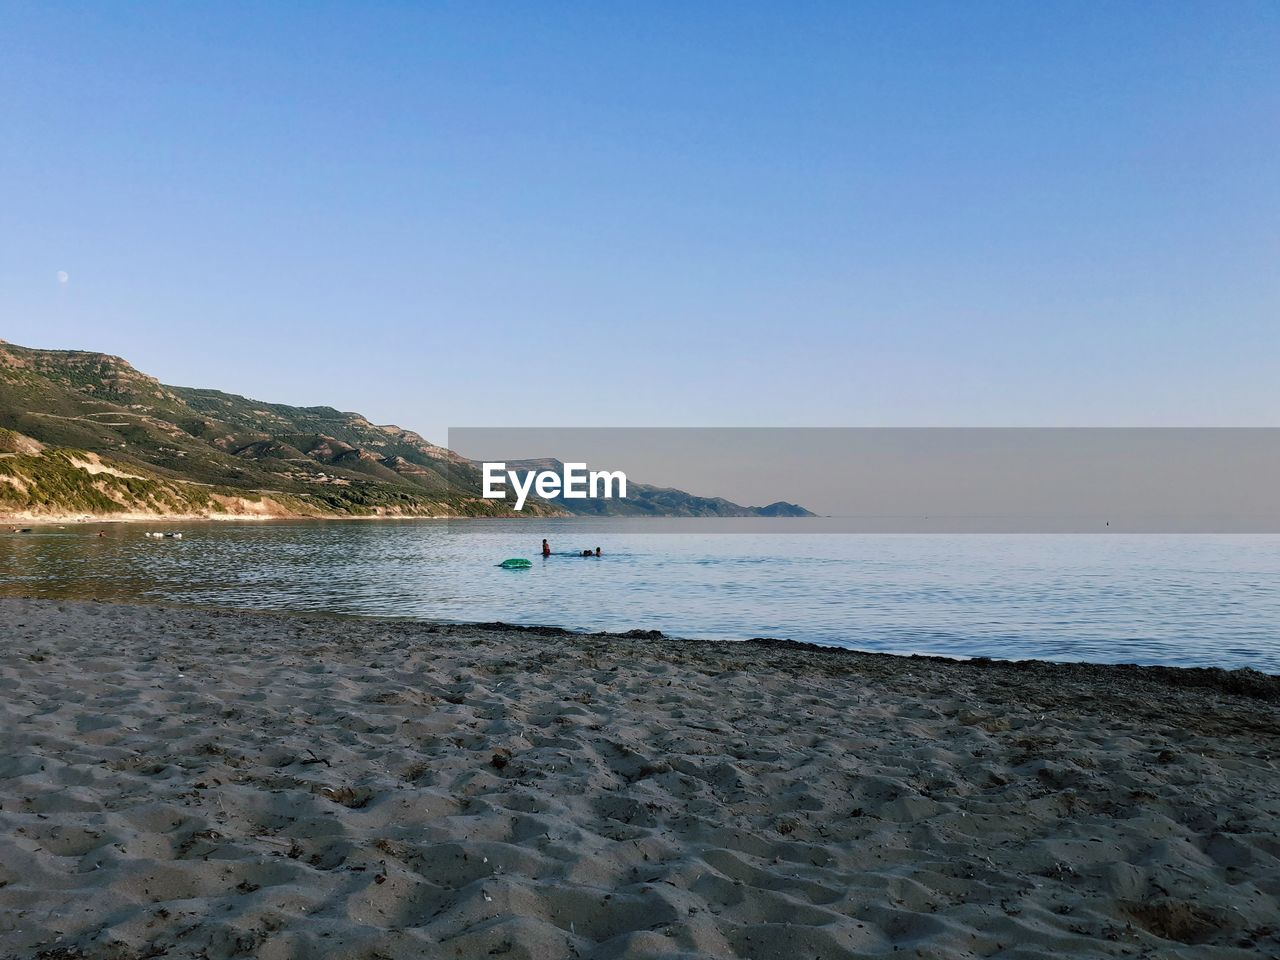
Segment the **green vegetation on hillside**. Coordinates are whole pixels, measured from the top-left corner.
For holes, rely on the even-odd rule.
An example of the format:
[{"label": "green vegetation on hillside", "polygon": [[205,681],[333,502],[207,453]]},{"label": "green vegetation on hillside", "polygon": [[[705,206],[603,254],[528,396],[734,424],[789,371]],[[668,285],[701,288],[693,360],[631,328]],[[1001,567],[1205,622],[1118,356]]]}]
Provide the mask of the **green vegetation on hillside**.
[{"label": "green vegetation on hillside", "polygon": [[[263,402],[215,390],[166,386],[119,358],[94,352],[29,349],[0,341],[0,511],[74,515],[128,512],[208,515],[225,512],[280,516],[513,516],[506,501],[482,499],[480,472],[476,465],[400,426],[375,425],[363,417],[324,406],[302,407]],[[686,517],[811,516],[804,508],[782,502],[759,508],[632,482],[627,500],[528,500],[520,516],[575,514]],[[101,457],[108,470],[82,468],[90,454]],[[559,460],[528,461],[529,466],[559,464]]]},{"label": "green vegetation on hillside", "polygon": [[49,450],[36,455],[20,454],[0,458],[0,511],[64,514],[108,515],[125,512],[142,512],[162,514],[209,514],[225,512],[225,507],[214,498],[214,491],[183,483],[142,476],[122,476],[108,472],[90,472],[77,457],[75,451]]},{"label": "green vegetation on hillside", "polygon": [[11,430],[0,427],[0,455],[10,454],[37,453],[41,449],[41,445],[30,438]]},{"label": "green vegetation on hillside", "polygon": [[[0,453],[34,456],[42,445],[60,451],[85,451],[107,458],[124,472],[150,476],[169,487],[131,489],[108,474],[78,475],[68,459],[51,456],[7,464],[10,479],[0,491],[3,509],[37,509],[50,512],[60,503],[65,513],[119,512],[118,501],[154,505],[157,512],[215,512],[218,500],[201,504],[199,490],[225,488],[230,496],[251,497],[267,493],[274,502],[302,515],[365,516],[501,515],[508,512],[504,504],[479,498],[479,473],[470,463],[400,427],[374,425],[361,416],[327,407],[299,407],[265,403],[217,391],[165,386],[115,356],[81,351],[36,350],[0,343]],[[543,504],[530,504],[525,514],[557,512]],[[12,481],[20,468],[27,481],[20,487]]]}]

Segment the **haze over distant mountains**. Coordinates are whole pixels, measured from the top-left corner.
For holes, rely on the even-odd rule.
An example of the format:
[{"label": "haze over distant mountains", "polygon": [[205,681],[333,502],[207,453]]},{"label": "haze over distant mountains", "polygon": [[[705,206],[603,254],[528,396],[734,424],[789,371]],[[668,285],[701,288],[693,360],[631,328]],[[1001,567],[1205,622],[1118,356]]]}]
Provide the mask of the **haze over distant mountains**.
[{"label": "haze over distant mountains", "polygon": [[[560,496],[550,498],[549,502],[579,516],[682,517],[811,517],[816,515],[796,504],[780,501],[762,507],[742,506],[721,497],[702,497],[676,489],[651,485],[629,479],[627,499],[566,499]],[[563,472],[563,462],[553,458],[510,460],[507,468],[518,470],[549,470],[559,474]]]},{"label": "haze over distant mountains", "polygon": [[[216,390],[169,386],[141,372],[121,358],[97,352],[24,348],[0,340],[0,513],[24,516],[266,516],[331,517],[511,516],[505,503],[481,498],[479,466],[413,432],[328,407],[302,407],[262,402]],[[632,482],[628,500],[529,501],[521,515],[735,516],[810,516],[803,508],[780,502],[760,509]]]}]

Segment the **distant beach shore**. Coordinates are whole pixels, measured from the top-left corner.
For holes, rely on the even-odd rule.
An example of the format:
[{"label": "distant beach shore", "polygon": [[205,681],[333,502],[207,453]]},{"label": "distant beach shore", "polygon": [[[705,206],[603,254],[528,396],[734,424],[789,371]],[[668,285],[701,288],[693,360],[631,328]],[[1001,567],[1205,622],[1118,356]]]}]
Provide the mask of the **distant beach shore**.
[{"label": "distant beach shore", "polygon": [[1280,953],[1280,677],[1244,671],[936,659],[855,653],[776,641],[705,643],[644,634],[580,634],[560,630],[0,598],[0,957],[594,957],[1258,957]]},{"label": "distant beach shore", "polygon": [[[484,519],[457,515],[399,515],[385,514],[351,515],[237,514],[179,515],[132,513],[93,515],[36,515],[23,513],[5,514],[0,512],[0,527],[15,525],[35,527],[78,525],[143,523],[167,524],[178,523],[278,523],[299,522],[406,521]],[[545,522],[548,518],[531,516],[529,520],[541,520]],[[498,519],[522,519],[518,515],[511,517],[504,516]]]}]

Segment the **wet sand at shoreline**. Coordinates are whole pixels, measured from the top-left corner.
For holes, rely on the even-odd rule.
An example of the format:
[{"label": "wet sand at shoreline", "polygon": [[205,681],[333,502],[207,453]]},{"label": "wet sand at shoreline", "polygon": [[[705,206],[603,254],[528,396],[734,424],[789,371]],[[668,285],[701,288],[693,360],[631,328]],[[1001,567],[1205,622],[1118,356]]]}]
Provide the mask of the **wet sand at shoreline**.
[{"label": "wet sand at shoreline", "polygon": [[494,625],[447,625],[0,598],[0,957],[595,957],[1251,957],[1280,955],[1280,679],[1257,673],[1061,664],[968,662],[819,650],[781,642],[714,644],[639,635],[581,635]]}]

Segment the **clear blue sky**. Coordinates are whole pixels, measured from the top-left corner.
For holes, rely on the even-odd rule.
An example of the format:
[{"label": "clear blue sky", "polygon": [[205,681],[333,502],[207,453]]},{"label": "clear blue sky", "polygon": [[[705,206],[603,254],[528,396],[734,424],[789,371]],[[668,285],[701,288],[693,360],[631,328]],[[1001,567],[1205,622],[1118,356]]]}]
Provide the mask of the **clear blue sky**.
[{"label": "clear blue sky", "polygon": [[1280,4],[1206,3],[693,3],[6,4],[0,7],[0,337],[28,345],[106,349],[171,383],[223,388],[285,403],[330,403],[442,438],[459,425],[850,425],[1269,424],[1280,417]]}]

